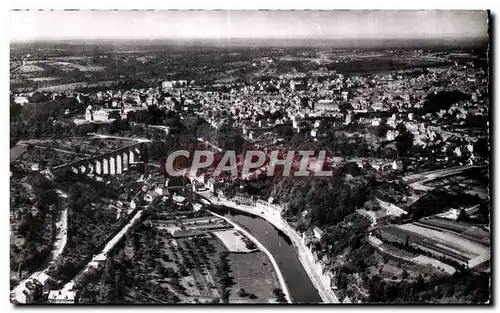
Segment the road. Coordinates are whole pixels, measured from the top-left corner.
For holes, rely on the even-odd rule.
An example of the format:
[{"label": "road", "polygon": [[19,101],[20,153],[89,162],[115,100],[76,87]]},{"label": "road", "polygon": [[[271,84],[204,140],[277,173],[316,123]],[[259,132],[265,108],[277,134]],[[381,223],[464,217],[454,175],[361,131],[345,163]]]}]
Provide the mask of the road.
[{"label": "road", "polygon": [[484,166],[459,166],[461,167],[456,167],[445,169],[431,171],[414,174],[403,177],[403,181],[408,182],[410,187],[415,190],[428,191],[434,189],[434,187],[426,186],[425,187],[425,183],[441,178],[452,175],[458,174],[466,170],[477,168],[478,169],[486,167]]},{"label": "road", "polygon": [[[90,157],[93,155],[82,153],[78,153],[74,151],[65,150],[56,148],[49,147],[45,146],[33,145],[33,147],[44,149],[48,149],[50,148],[55,151],[64,153],[69,154],[79,155],[85,157]],[[22,146],[27,146],[31,144],[27,143],[23,142],[24,143],[17,143]]]},{"label": "road", "polygon": [[198,141],[210,146],[214,149],[218,151],[218,152],[222,152],[224,150],[207,141],[202,138],[197,138]]},{"label": "road", "polygon": [[402,178],[405,181],[407,181],[415,179],[426,180],[430,179],[434,179],[452,174],[455,174],[469,169],[476,168],[483,168],[486,166],[457,166],[459,167],[455,167],[449,168],[436,170],[419,173],[408,175]]},{"label": "road", "polygon": [[140,123],[132,122],[129,124],[134,125],[146,126],[144,127],[159,129],[165,131],[167,137],[170,133],[170,127],[159,125],[152,125]]},{"label": "road", "polygon": [[78,278],[82,275],[89,271],[99,262],[103,262],[108,258],[108,254],[114,247],[126,234],[132,227],[141,217],[144,210],[139,210],[134,216],[112,239],[108,241],[108,242],[100,253],[95,255],[92,259],[79,273],[74,276],[72,280],[65,284],[62,290],[68,291],[72,290],[75,283]]},{"label": "road", "polygon": [[16,72],[18,71],[25,66],[25,63],[22,64],[22,65],[10,71],[11,74]]},{"label": "road", "polygon": [[96,138],[101,138],[118,139],[127,140],[141,142],[152,142],[152,140],[150,139],[142,138],[138,138],[124,137],[107,135],[103,134],[93,133],[89,133],[88,136],[92,136]]},{"label": "road", "polygon": [[280,230],[288,236],[292,242],[297,252],[298,257],[305,270],[322,299],[326,303],[339,303],[339,301],[329,284],[326,284],[321,274],[316,271],[316,266],[311,254],[298,233],[289,226],[288,222],[284,221],[280,214],[266,211],[253,206],[239,205],[227,200],[218,200],[212,197],[207,197],[207,193],[198,193],[202,196],[207,198],[213,203],[229,207],[254,215],[256,215],[264,219]]},{"label": "road", "polygon": [[53,264],[61,255],[66,245],[67,241],[68,217],[68,209],[66,205],[66,200],[69,196],[61,190],[56,190],[59,196],[62,200],[64,204],[63,207],[64,207],[61,213],[61,219],[55,224],[58,230],[58,234],[56,235],[56,239],[53,250],[51,254],[51,259],[49,262],[49,266]]},{"label": "road", "polygon": [[27,282],[32,281],[40,275],[44,275],[48,270],[48,268],[56,262],[63,252],[67,242],[68,210],[66,206],[66,200],[69,196],[61,190],[56,190],[63,204],[63,208],[60,219],[56,224],[57,233],[55,242],[54,242],[52,250],[49,257],[43,266],[41,270],[37,271],[32,274],[27,278],[20,282],[11,292],[11,300],[15,299],[22,304],[24,297],[20,294],[24,291],[24,287]]},{"label": "road", "polygon": [[142,215],[144,210],[139,210],[134,216],[128,223],[128,224],[121,229],[106,245],[103,249],[101,254],[105,255],[107,257],[108,252],[110,252],[118,242],[122,239],[135,223],[137,221],[141,218]]},{"label": "road", "polygon": [[[18,141],[17,144],[23,145],[34,144],[32,145],[41,144],[45,144],[51,142],[60,142],[60,139],[46,138],[41,138],[39,139],[23,139]],[[73,136],[69,138],[72,140],[84,140],[88,137],[77,136]]]},{"label": "road", "polygon": [[257,247],[267,255],[271,262],[278,276],[281,288],[288,302],[289,303],[293,303],[287,286],[283,276],[280,270],[276,261],[271,253],[254,237],[247,231],[229,219],[225,217],[215,213],[208,210],[208,212],[215,216],[225,220],[230,224],[237,230],[243,234],[253,242],[255,243]]}]

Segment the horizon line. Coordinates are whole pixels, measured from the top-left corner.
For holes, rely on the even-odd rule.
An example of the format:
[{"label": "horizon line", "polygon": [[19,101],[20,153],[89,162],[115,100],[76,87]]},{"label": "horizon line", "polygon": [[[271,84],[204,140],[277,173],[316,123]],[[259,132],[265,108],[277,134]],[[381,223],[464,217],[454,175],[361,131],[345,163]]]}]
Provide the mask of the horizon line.
[{"label": "horizon line", "polygon": [[172,40],[190,41],[197,40],[281,40],[285,40],[289,41],[298,40],[351,40],[415,40],[447,40],[451,39],[455,40],[466,39],[476,39],[480,40],[489,39],[489,35],[488,33],[484,35],[474,35],[470,34],[464,35],[454,35],[434,37],[424,36],[407,37],[403,36],[375,36],[337,37],[305,36],[281,37],[232,37],[225,36],[215,37],[178,36],[160,37],[77,37],[58,37],[18,38],[10,38],[9,43],[22,42],[53,41],[67,41],[72,40],[95,41],[117,40],[136,41]]}]

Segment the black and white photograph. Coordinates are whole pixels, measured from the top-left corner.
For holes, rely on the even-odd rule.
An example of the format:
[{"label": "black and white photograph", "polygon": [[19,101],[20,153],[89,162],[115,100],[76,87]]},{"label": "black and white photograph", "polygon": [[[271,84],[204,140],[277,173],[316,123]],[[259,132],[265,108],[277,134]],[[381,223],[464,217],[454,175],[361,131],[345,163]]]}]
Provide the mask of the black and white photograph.
[{"label": "black and white photograph", "polygon": [[17,306],[40,304],[271,304],[275,305],[306,304],[354,305],[367,304],[492,304],[492,163],[492,13],[488,10],[298,10],[70,10],[13,9],[9,11],[10,174],[9,247],[10,302]]}]

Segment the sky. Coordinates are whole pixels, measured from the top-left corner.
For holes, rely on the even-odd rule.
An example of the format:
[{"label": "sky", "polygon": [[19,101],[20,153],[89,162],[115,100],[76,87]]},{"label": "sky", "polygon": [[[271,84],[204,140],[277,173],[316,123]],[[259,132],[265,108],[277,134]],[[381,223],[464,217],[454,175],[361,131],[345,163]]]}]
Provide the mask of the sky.
[{"label": "sky", "polygon": [[408,38],[486,37],[488,29],[487,11],[350,11],[343,11],[10,11],[9,32],[11,41],[19,41],[45,39],[129,39],[182,38],[296,38],[352,39],[361,38]]}]

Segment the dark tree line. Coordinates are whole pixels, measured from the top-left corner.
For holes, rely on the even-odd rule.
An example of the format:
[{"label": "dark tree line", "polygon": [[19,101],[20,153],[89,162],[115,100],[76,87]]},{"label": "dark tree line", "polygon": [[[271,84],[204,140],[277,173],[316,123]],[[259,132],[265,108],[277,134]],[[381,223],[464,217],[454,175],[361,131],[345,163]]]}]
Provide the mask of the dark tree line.
[{"label": "dark tree line", "polygon": [[422,108],[420,109],[419,114],[424,115],[428,113],[434,113],[438,112],[443,109],[447,110],[454,104],[461,101],[470,100],[470,95],[469,95],[457,90],[452,91],[441,91],[437,93],[432,93],[428,94]]},{"label": "dark tree line", "polygon": [[426,282],[421,276],[414,282],[403,281],[398,283],[391,283],[383,281],[379,276],[372,277],[367,283],[370,296],[368,302],[397,303],[431,303],[440,301],[456,303],[484,303],[490,300],[491,295],[490,292],[490,276],[486,273],[477,273],[465,271],[455,273],[452,277],[434,278]]}]

